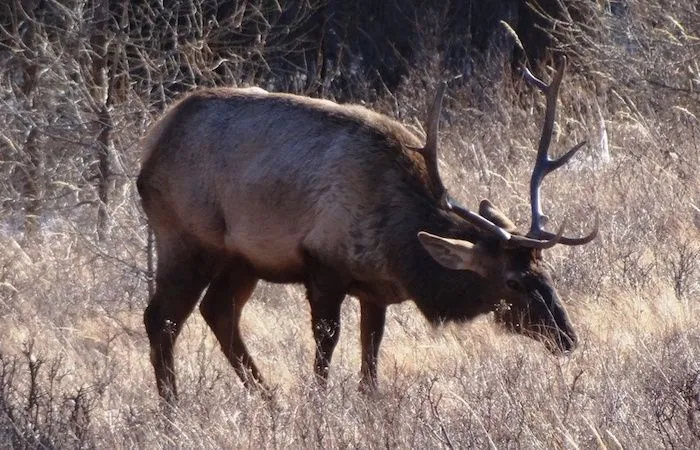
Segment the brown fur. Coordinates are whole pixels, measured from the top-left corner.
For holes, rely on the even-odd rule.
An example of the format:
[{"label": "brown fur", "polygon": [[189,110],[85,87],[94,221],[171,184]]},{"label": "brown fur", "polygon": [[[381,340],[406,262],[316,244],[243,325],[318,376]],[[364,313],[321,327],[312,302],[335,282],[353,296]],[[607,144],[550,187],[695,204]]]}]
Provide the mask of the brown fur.
[{"label": "brown fur", "polygon": [[[375,386],[376,361],[387,305],[412,298],[430,321],[465,320],[493,310],[503,298],[526,304],[528,299],[505,289],[506,277],[527,273],[533,290],[551,290],[550,299],[562,312],[552,324],[574,339],[573,331],[545,272],[540,272],[535,250],[504,249],[457,216],[442,209],[428,179],[428,172],[422,157],[410,149],[421,146],[421,140],[396,121],[362,107],[285,94],[273,94],[257,89],[206,89],[191,95],[172,107],[143,140],[144,158],[137,185],[155,237],[158,262],[155,293],[144,315],[160,395],[168,399],[174,398],[173,345],[181,326],[195,306],[204,288],[209,287],[200,309],[239,376],[246,384],[262,385],[262,379],[244,345],[238,326],[241,310],[259,280],[303,283],[307,288],[317,349],[314,372],[324,381],[339,332],[341,303],[347,294],[358,296],[361,306],[363,386]],[[478,256],[470,259],[480,270],[451,270],[436,262],[416,236],[421,231],[472,242]]]}]

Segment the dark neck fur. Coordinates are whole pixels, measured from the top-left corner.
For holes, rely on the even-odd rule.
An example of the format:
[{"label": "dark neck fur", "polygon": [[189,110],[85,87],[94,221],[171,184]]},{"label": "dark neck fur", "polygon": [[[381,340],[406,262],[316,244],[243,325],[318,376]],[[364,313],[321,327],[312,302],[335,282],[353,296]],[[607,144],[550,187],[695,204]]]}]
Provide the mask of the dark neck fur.
[{"label": "dark neck fur", "polygon": [[395,218],[395,223],[389,228],[387,237],[391,244],[392,254],[390,260],[404,287],[424,315],[433,323],[468,320],[493,309],[492,303],[482,296],[487,281],[473,272],[447,269],[436,262],[421,245],[417,237],[418,231],[424,231],[445,237],[467,239],[474,242],[477,235],[476,231],[461,219],[441,210],[433,202],[425,201],[418,205]]}]

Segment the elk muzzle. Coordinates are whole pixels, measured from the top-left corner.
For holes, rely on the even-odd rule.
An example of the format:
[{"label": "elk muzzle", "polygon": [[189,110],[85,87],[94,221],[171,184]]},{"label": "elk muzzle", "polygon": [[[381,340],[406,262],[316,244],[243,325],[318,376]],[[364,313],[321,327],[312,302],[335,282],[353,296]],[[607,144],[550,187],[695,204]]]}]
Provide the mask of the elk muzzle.
[{"label": "elk muzzle", "polygon": [[544,287],[527,293],[527,301],[515,303],[502,303],[495,309],[495,317],[497,322],[509,331],[527,336],[543,343],[550,352],[558,355],[571,353],[578,345],[578,339],[564,306],[552,288]]}]

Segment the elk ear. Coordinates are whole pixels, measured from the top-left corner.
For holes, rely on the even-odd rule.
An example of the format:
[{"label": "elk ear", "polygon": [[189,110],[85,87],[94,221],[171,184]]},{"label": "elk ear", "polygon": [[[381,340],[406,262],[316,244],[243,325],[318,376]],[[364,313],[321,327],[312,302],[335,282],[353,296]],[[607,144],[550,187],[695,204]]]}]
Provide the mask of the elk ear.
[{"label": "elk ear", "polygon": [[418,238],[423,246],[433,258],[444,267],[455,270],[469,270],[484,275],[485,269],[483,265],[478,262],[479,258],[474,244],[469,241],[444,238],[422,231],[418,233]]}]

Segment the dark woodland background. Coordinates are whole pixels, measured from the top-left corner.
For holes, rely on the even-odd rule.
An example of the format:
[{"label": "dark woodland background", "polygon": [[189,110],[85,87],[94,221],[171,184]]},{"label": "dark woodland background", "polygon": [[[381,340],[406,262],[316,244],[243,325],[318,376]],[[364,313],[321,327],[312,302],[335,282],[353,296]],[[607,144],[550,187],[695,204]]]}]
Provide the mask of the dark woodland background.
[{"label": "dark woodland background", "polygon": [[[700,80],[700,3],[696,0],[249,0],[0,0],[0,448],[47,448],[695,448],[700,439]],[[357,394],[359,307],[352,298],[343,303],[343,330],[327,390],[319,390],[310,378],[313,347],[307,301],[296,286],[261,283],[243,315],[245,340],[263,373],[280,387],[275,405],[243,389],[199,315],[193,313],[177,346],[181,404],[176,420],[159,408],[142,319],[153,269],[146,222],[134,184],[142,156],[138,141],[174,100],[201,86],[251,86],[361,104],[399,120],[419,136],[438,82],[449,81],[441,118],[440,175],[459,202],[474,208],[483,197],[491,199],[519,225],[529,220],[528,184],[545,107],[542,95],[521,80],[522,65],[549,81],[554,57],[568,59],[552,141],[553,155],[584,140],[589,143],[543,184],[543,206],[556,226],[566,220],[571,235],[587,233],[597,213],[601,230],[595,241],[580,247],[557,246],[546,252],[546,261],[579,334],[582,347],[568,358],[555,358],[534,342],[500,333],[487,316],[459,327],[430,327],[410,301],[390,307],[381,353],[379,398]]]},{"label": "dark woodland background", "polygon": [[[71,207],[92,205],[97,212],[96,229],[101,238],[107,224],[111,192],[126,174],[118,162],[122,149],[138,137],[121,131],[143,131],[143,124],[180,94],[201,86],[224,85],[259,85],[267,89],[333,98],[340,101],[372,101],[396,90],[410,70],[429,72],[447,80],[458,76],[457,85],[468,82],[488,60],[509,62],[515,76],[522,63],[536,68],[557,49],[575,57],[577,51],[586,51],[570,30],[595,24],[596,14],[586,15],[594,2],[545,0],[530,3],[524,0],[386,1],[297,0],[205,1],[11,0],[0,5],[0,61],[3,85],[0,118],[4,127],[0,173],[9,179],[0,192],[3,205],[13,212],[13,223],[20,221],[31,230],[42,210],[66,206],[66,197],[74,197]],[[610,2],[612,16],[625,17],[624,2]]]}]

